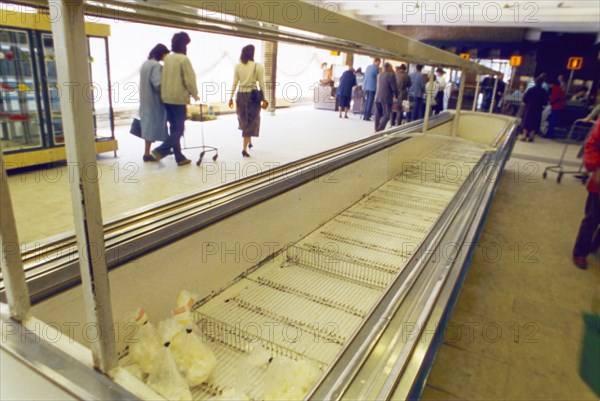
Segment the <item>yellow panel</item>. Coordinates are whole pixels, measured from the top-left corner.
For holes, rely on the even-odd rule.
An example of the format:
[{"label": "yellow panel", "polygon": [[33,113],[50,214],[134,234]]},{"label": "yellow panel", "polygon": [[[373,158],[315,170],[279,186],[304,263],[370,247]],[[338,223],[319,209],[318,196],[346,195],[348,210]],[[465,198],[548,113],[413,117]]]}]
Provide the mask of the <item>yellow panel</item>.
[{"label": "yellow panel", "polygon": [[570,57],[568,62],[567,69],[570,70],[579,70],[582,68],[583,62],[583,58],[581,57]]},{"label": "yellow panel", "polygon": [[[54,162],[65,161],[66,159],[66,151],[64,147],[55,147],[57,148],[42,149],[33,151],[29,151],[17,153],[5,154],[4,159],[7,170],[46,164]],[[114,140],[96,141],[96,154],[118,151],[118,141]]]},{"label": "yellow panel", "polygon": [[[44,31],[51,32],[51,20],[49,15],[42,13],[22,13],[5,9],[0,9],[0,18],[1,26]],[[86,33],[91,36],[108,37],[110,36],[110,26],[105,24],[101,24],[86,22]]]},{"label": "yellow panel", "polygon": [[522,62],[522,56],[516,55],[517,56],[512,56],[510,59],[510,66],[514,67],[518,67],[521,66]]}]

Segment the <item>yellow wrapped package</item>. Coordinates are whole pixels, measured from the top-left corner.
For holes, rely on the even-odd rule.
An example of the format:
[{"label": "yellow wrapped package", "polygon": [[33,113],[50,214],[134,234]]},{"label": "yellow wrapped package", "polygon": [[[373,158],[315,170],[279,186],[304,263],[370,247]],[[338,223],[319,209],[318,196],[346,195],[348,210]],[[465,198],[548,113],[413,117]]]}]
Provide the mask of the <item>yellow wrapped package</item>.
[{"label": "yellow wrapped package", "polygon": [[215,355],[207,345],[202,342],[201,338],[190,329],[181,332],[173,338],[171,346],[174,357],[180,369],[185,375],[190,386],[194,387],[208,380],[216,365],[217,361]]},{"label": "yellow wrapped package", "polygon": [[147,383],[157,392],[168,400],[173,401],[191,400],[192,396],[186,381],[179,371],[167,342],[160,350],[156,358],[155,364],[148,378]]}]

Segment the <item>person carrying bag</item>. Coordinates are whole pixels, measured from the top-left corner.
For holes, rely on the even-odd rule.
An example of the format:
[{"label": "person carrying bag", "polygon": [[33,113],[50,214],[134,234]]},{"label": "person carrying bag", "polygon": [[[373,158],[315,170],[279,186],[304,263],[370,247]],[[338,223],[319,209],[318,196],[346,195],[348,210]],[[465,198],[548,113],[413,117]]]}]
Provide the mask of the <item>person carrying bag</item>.
[{"label": "person carrying bag", "polygon": [[252,137],[258,137],[260,129],[260,112],[261,108],[266,109],[269,104],[264,97],[264,67],[260,64],[254,62],[255,47],[251,44],[243,48],[241,53],[240,62],[236,65],[232,90],[232,96],[229,102],[229,107],[233,109],[233,97],[237,89],[236,104],[236,112],[238,117],[239,129],[242,130],[243,144],[243,149],[242,153],[243,157],[250,157],[248,150],[253,147],[252,141]]}]

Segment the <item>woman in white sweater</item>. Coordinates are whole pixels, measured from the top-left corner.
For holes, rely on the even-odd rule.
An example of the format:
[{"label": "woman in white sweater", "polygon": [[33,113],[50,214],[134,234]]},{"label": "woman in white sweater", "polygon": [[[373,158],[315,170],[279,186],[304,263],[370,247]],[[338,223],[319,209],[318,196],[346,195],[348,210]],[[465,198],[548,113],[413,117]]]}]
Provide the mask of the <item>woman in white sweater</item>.
[{"label": "woman in white sweater", "polygon": [[[242,153],[243,157],[250,157],[248,149],[253,147],[252,141],[252,137],[258,137],[260,128],[260,109],[268,107],[268,103],[264,96],[265,91],[264,86],[264,67],[260,64],[254,62],[255,47],[251,45],[243,47],[240,59],[240,63],[236,65],[229,107],[233,109],[233,97],[237,89],[236,106],[236,111],[239,123],[239,129],[242,130],[243,144],[243,149]],[[260,89],[260,94],[257,90],[257,84]]]}]

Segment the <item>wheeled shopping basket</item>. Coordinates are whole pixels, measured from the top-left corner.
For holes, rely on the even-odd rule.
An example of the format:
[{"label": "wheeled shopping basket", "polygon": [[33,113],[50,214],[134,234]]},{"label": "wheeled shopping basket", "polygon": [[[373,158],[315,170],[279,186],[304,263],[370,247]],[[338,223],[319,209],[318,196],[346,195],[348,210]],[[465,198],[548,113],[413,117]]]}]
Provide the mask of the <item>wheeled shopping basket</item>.
[{"label": "wheeled shopping basket", "polygon": [[207,120],[204,114],[203,110],[203,106],[201,103],[199,106],[200,113],[197,119],[192,118],[192,121],[200,122],[201,129],[201,133],[202,145],[200,146],[187,147],[185,137],[183,138],[184,146],[181,150],[199,149],[201,150],[198,161],[196,163],[197,167],[201,165],[202,161],[206,154],[214,152],[215,153],[211,160],[216,162],[218,158],[218,148],[211,146],[205,145],[204,128],[204,124]]},{"label": "wheeled shopping basket", "polygon": [[[583,139],[583,147],[594,126],[594,122],[587,122],[581,119],[575,121],[572,126],[566,139],[566,142],[560,159],[557,165],[546,167],[543,173],[543,178],[546,179],[549,171],[557,173],[557,183],[561,182],[563,175],[568,174],[578,175],[583,184],[587,183],[588,175],[583,170],[583,160],[581,163],[578,170],[565,170],[564,165],[563,167],[564,160],[568,147],[575,144],[579,145]],[[582,155],[581,151],[578,157]]]}]

